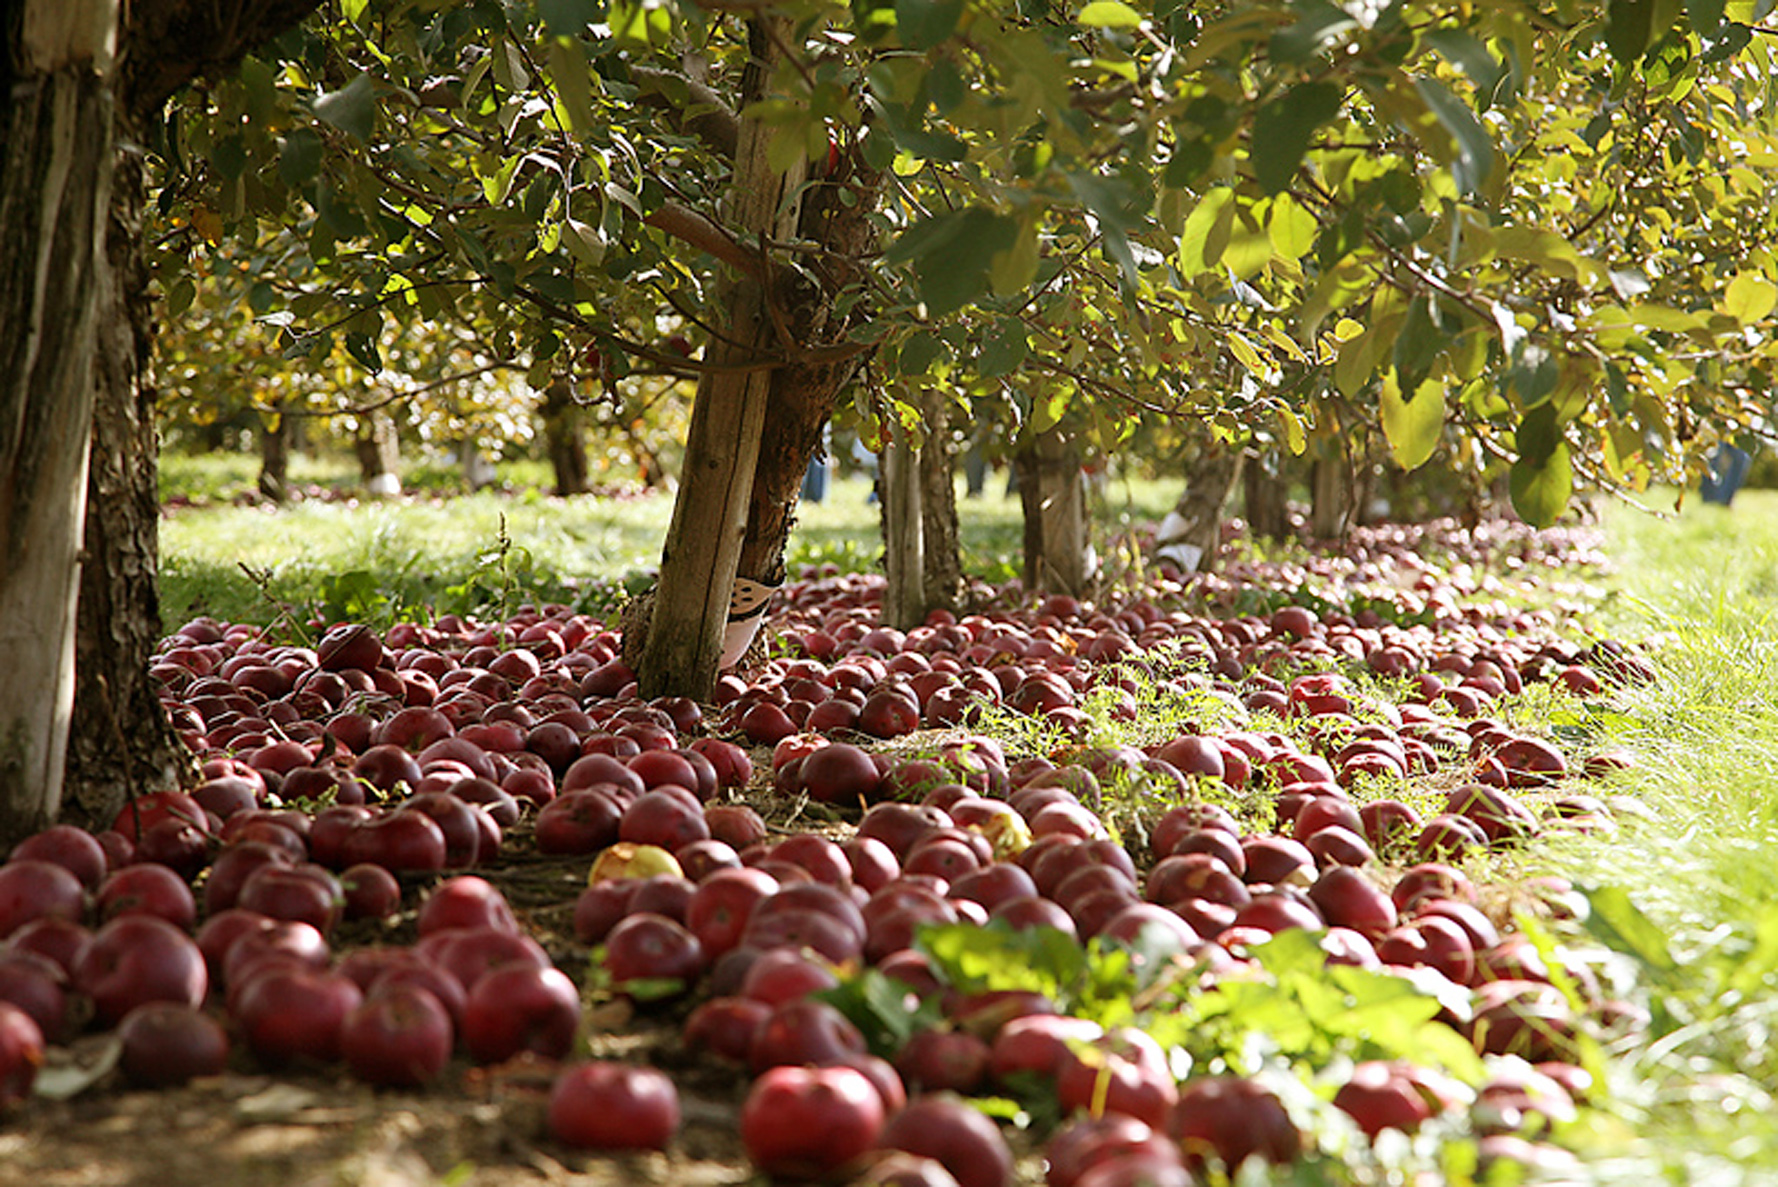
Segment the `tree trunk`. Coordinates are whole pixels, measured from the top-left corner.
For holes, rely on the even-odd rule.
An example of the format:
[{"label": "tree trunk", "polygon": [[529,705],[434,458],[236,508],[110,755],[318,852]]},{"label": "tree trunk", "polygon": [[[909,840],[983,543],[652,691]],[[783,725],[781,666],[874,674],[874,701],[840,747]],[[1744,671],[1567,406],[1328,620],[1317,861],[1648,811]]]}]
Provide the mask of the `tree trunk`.
[{"label": "tree trunk", "polygon": [[1200,571],[1208,572],[1214,569],[1220,549],[1225,506],[1243,468],[1243,456],[1239,448],[1207,443],[1188,475],[1186,487],[1175,507],[1157,531],[1157,558],[1171,560],[1186,572]]},{"label": "tree trunk", "polygon": [[957,611],[964,584],[960,552],[960,537],[955,488],[953,443],[950,428],[948,398],[942,393],[929,391],[924,412],[926,435],[920,451],[922,525],[925,573],[924,589],[927,614],[936,609]]},{"label": "tree trunk", "polygon": [[[848,342],[848,332],[867,315],[863,302],[836,312],[833,297],[859,281],[861,260],[879,244],[875,221],[879,179],[846,151],[831,170],[801,186],[801,177],[776,177],[767,163],[764,144],[771,131],[743,117],[729,218],[737,230],[783,241],[786,228],[824,250],[801,258],[805,270],[765,268],[771,299],[768,307],[754,278],[737,286],[731,299],[730,346],[718,341],[707,350],[705,363],[759,365],[760,371],[708,370],[702,375],[657,593],[638,664],[643,689],[706,697],[714,687],[716,662],[733,579],[739,576],[774,588],[783,582],[785,552],[804,475],[839,394],[862,363],[862,350]],[[698,407],[715,401],[735,405],[757,376],[765,379],[757,452],[744,433],[697,436]],[[725,501],[738,491],[745,491],[744,520],[731,564],[725,538],[703,541],[695,558],[684,551],[678,533],[695,528],[703,536],[722,531],[733,508]],[[780,50],[757,24],[752,39],[754,62],[738,106],[745,111]],[[740,452],[754,452],[744,488],[737,469]],[[777,195],[801,189],[799,202],[782,203]],[[708,470],[695,490],[688,490],[692,474]],[[669,600],[669,585],[691,584]]]},{"label": "tree trunk", "polygon": [[[1275,455],[1249,459],[1242,472],[1244,513],[1251,535],[1257,539],[1281,542],[1291,535],[1288,502],[1288,483],[1282,470],[1283,459]],[[1267,462],[1280,468],[1276,472]]]},{"label": "tree trunk", "polygon": [[[141,217],[147,201],[139,145],[168,97],[201,69],[223,69],[253,47],[300,21],[319,0],[267,0],[245,17],[242,1],[157,0],[128,6],[119,40],[124,47],[116,82],[117,151],[106,246],[111,279],[94,290],[100,302],[92,425],[77,622],[76,685],[63,786],[63,806],[84,823],[107,824],[127,794],[176,785],[190,763],[161,706],[149,666],[162,630],[158,592],[158,511],[155,394],[149,370],[154,313],[141,256]],[[110,151],[113,142],[93,136],[90,143]],[[10,80],[0,79],[0,95],[10,93]]]},{"label": "tree trunk", "polygon": [[[779,344],[771,306],[780,297],[770,275],[739,278],[729,289],[726,333],[711,344],[694,402],[683,467],[638,676],[644,696],[682,694],[703,701],[711,700],[729,605],[745,537],[773,376],[765,361]],[[782,241],[796,232],[798,211],[793,195],[804,180],[802,162],[781,174],[771,167],[769,149],[776,131],[756,118],[742,118],[730,195],[733,224],[741,233]],[[788,21],[763,11],[750,23],[750,60],[743,94],[750,101],[761,93],[783,55]]]},{"label": "tree trunk", "polygon": [[558,377],[545,388],[540,406],[550,461],[555,475],[555,493],[562,498],[585,494],[588,489],[588,468],[583,411],[575,401],[568,380]]},{"label": "tree trunk", "polygon": [[881,456],[886,583],[881,617],[886,625],[906,632],[924,621],[927,611],[926,569],[924,551],[924,520],[919,446],[908,438],[904,430],[898,429],[888,442]]},{"label": "tree trunk", "polygon": [[1024,520],[1024,581],[1029,591],[1066,594],[1077,597],[1088,594],[1098,568],[1091,545],[1080,454],[1074,439],[1058,428],[1038,434],[1013,455]]},{"label": "tree trunk", "polygon": [[[146,191],[140,154],[127,147],[117,153],[107,238],[110,281],[103,289],[95,365],[96,389],[78,613],[76,657],[77,688],[68,751],[63,816],[104,828],[131,795],[177,787],[192,761],[170,726],[147,667],[163,632],[158,592],[158,537],[156,393],[151,376],[153,312],[141,250]],[[128,111],[119,111],[124,143],[138,143]]]},{"label": "tree trunk", "polygon": [[273,503],[282,504],[289,499],[288,471],[291,419],[283,414],[283,404],[281,400],[269,411],[260,413],[261,427],[261,468],[257,483],[261,495]]},{"label": "tree trunk", "polygon": [[102,294],[109,281],[103,245],[112,178],[115,106],[110,73],[118,10],[116,0],[30,0],[10,17],[8,60],[0,72],[0,258],[7,262],[0,279],[0,459],[0,666],[9,676],[0,687],[0,841],[9,843],[54,821],[62,802],[68,733],[75,687],[75,620],[94,392],[93,356]]},{"label": "tree trunk", "polygon": [[398,438],[393,420],[379,412],[371,412],[364,418],[354,444],[365,489],[371,495],[381,497],[399,495],[401,488],[397,468],[399,464]]},{"label": "tree trunk", "polygon": [[1317,540],[1336,540],[1344,538],[1353,523],[1357,505],[1357,497],[1352,467],[1344,451],[1337,450],[1315,460],[1312,470],[1310,535]]}]

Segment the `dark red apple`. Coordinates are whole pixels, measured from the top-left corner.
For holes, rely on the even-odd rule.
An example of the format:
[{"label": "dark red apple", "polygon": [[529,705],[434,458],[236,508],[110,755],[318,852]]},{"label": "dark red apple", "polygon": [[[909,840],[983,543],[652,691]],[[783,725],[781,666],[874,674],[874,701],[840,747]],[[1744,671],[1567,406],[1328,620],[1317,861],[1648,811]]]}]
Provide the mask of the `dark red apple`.
[{"label": "dark red apple", "polygon": [[951,1093],[937,1093],[916,1098],[886,1122],[878,1142],[881,1147],[933,1158],[945,1166],[961,1187],[1010,1187],[1014,1180],[1014,1165],[1011,1152],[997,1125],[985,1113]]},{"label": "dark red apple", "polygon": [[568,1146],[597,1151],[665,1149],[681,1125],[678,1094],[671,1078],[657,1069],[612,1062],[590,1062],[571,1065],[563,1070],[553,1083],[548,1104],[548,1122],[551,1135]]},{"label": "dark red apple", "polygon": [[489,969],[470,989],[462,1020],[462,1035],[466,1048],[477,1064],[499,1063],[527,1051],[552,1059],[564,1058],[571,1050],[581,1021],[580,996],[573,982],[557,969],[523,964],[509,964]]},{"label": "dark red apple", "polygon": [[437,1080],[448,1064],[454,1044],[453,1020],[449,1009],[429,990],[416,984],[390,980],[386,977],[343,1018],[339,1040],[349,1070],[359,1079],[376,1086],[419,1087]]},{"label": "dark red apple", "polygon": [[884,1127],[884,1110],[881,1095],[864,1074],[850,1067],[775,1066],[758,1077],[749,1090],[740,1115],[740,1135],[750,1161],[768,1176],[795,1181],[830,1178],[874,1147]]},{"label": "dark red apple", "polygon": [[195,1078],[220,1075],[226,1070],[230,1048],[227,1032],[214,1018],[188,1005],[170,1002],[148,1002],[130,1011],[117,1026],[120,1045],[119,1066],[127,1079],[138,1086],[155,1088],[179,1085]]}]

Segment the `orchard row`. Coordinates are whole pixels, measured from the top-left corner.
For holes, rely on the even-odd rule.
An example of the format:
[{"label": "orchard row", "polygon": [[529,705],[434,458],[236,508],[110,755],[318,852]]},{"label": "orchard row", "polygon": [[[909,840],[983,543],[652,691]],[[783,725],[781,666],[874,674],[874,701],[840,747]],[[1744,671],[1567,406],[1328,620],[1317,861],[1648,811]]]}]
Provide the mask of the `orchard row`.
[{"label": "orchard row", "polygon": [[[492,1066],[525,1054],[562,1062],[549,1116],[556,1140],[589,1150],[670,1146],[680,1125],[676,1084],[658,1069],[577,1060],[589,1000],[616,994],[681,1019],[683,1047],[755,1076],[735,1122],[751,1159],[772,1177],[1000,1187],[1015,1173],[1004,1131],[965,1098],[1005,1097],[1058,1124],[1045,1149],[1051,1187],[1180,1182],[1246,1161],[1381,1159],[1444,1166],[1459,1145],[1480,1161],[1561,1162],[1547,1138],[1585,1096],[1584,1045],[1639,1022],[1584,962],[1511,930],[1487,857],[1550,829],[1611,830],[1625,806],[1586,788],[1627,761],[1613,752],[1576,755],[1512,724],[1508,710],[1530,685],[1582,699],[1651,673],[1634,650],[1562,637],[1559,614],[1483,603],[1496,590],[1472,535],[1376,531],[1343,560],[1235,564],[1214,580],[1161,572],[1096,604],[977,589],[977,609],[900,633],[879,623],[880,579],[812,573],[783,592],[773,620],[781,657],[721,681],[716,705],[639,698],[615,631],[560,606],[501,621],[331,627],[310,647],[274,641],[255,628],[195,620],[165,641],[156,668],[173,721],[204,767],[190,791],[139,796],[104,833],[57,826],[20,844],[0,877],[0,1100],[25,1097],[46,1044],[114,1028],[124,1075],[140,1084],[173,1084],[247,1057],[270,1068],[323,1061],[377,1085],[434,1085],[461,1059]],[[1410,1000],[1420,1058],[1357,1026],[1329,1030],[1333,1052],[1262,1059],[1178,1022],[1263,984],[1280,993],[1284,941],[1303,937],[1333,993]],[[503,865],[528,854],[588,865],[568,935],[532,935],[497,888]],[[1574,542],[1505,532],[1489,542],[1521,567],[1584,561]],[[1313,602],[1237,617],[1192,611],[1277,590],[1320,590]],[[353,946],[339,928],[354,919],[412,920],[413,943]],[[1566,887],[1545,881],[1516,896],[1549,915],[1575,909]],[[1014,954],[985,970],[968,952]]]}]

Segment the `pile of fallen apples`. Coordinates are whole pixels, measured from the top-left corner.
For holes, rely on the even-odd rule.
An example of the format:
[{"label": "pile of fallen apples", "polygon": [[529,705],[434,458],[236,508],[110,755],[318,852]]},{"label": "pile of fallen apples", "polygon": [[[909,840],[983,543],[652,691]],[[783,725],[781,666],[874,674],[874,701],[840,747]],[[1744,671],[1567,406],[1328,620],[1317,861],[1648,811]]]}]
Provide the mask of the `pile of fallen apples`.
[{"label": "pile of fallen apples", "polygon": [[[330,626],[313,647],[276,643],[258,628],[197,619],[164,641],[155,670],[177,730],[203,763],[200,785],[135,798],[104,833],[58,825],[22,842],[0,869],[0,1108],[28,1097],[47,1044],[113,1031],[120,1075],[141,1086],[177,1084],[248,1058],[264,1068],[337,1063],[371,1085],[429,1086],[461,1066],[536,1057],[560,1062],[547,1114],[555,1140],[587,1151],[669,1147],[681,1123],[675,1081],[655,1068],[576,1058],[588,1000],[614,994],[682,1019],[685,1048],[753,1075],[737,1123],[748,1156],[772,1179],[998,1187],[1015,1179],[1003,1128],[969,1098],[1017,1096],[1058,1120],[1042,1151],[1050,1187],[1191,1183],[1246,1162],[1327,1158],[1297,1096],[1226,1068],[1186,1073],[1139,1025],[1104,1027],[1028,990],[960,991],[922,947],[931,928],[1048,929],[1076,944],[1137,946],[1178,984],[1207,987],[1250,975],[1269,940],[1290,928],[1316,935],[1328,964],[1402,973],[1440,1002],[1440,1019],[1489,1059],[1474,1084],[1404,1060],[1353,1062],[1315,1090],[1367,1142],[1441,1125],[1489,1160],[1558,1166],[1565,1155],[1546,1140],[1588,1090],[1576,1043],[1638,1021],[1589,968],[1504,929],[1498,897],[1474,879],[1491,853],[1551,828],[1611,830],[1622,806],[1575,785],[1627,761],[1612,752],[1577,756],[1511,727],[1499,710],[1533,681],[1584,698],[1651,673],[1631,648],[1564,641],[1550,612],[1481,613],[1404,544],[1398,572],[1381,544],[1358,576],[1376,593],[1356,615],[1286,606],[1263,616],[1216,618],[1188,612],[1194,581],[1171,573],[1093,604],[1006,592],[986,608],[902,632],[880,625],[880,577],[812,573],[782,592],[775,622],[783,658],[721,680],[716,704],[640,699],[614,632],[562,606],[525,611],[504,622]],[[517,851],[587,864],[562,967],[515,916],[492,874]],[[836,1003],[835,990],[868,972],[934,1021],[887,1050]],[[335,947],[342,921],[411,916],[413,943]],[[993,728],[1014,713],[1047,723],[1045,753],[1008,753]],[[1311,562],[1241,570],[1248,583],[1314,581]],[[1570,909],[1564,886],[1537,884],[1546,912]],[[1354,575],[1349,561],[1327,561],[1329,589]]]}]

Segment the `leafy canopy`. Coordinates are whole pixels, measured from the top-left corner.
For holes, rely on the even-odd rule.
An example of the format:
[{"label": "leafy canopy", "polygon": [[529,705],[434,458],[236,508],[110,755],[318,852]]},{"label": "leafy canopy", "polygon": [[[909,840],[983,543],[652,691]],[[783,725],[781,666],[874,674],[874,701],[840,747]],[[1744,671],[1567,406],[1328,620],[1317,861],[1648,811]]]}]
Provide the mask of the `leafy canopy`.
[{"label": "leafy canopy", "polygon": [[[1579,481],[1633,487],[1676,474],[1717,439],[1759,425],[1774,347],[1766,327],[1778,299],[1774,218],[1763,178],[1775,163],[1770,37],[1754,36],[1773,0],[1610,2],[1299,0],[1187,5],[1176,0],[785,0],[769,10],[664,0],[341,0],[180,111],[160,148],[169,285],[201,254],[260,260],[270,289],[255,304],[290,359],[376,368],[400,325],[469,325],[490,356],[526,368],[535,386],[555,374],[693,373],[696,349],[724,326],[724,275],[753,261],[847,280],[837,295],[851,344],[869,358],[855,407],[868,433],[913,417],[924,388],[1039,430],[1067,419],[1112,448],[1146,415],[1197,418],[1227,439],[1261,438],[1300,453],[1316,442],[1381,430],[1398,465],[1510,466],[1514,503],[1534,523],[1553,521]],[[724,225],[734,135],[756,124],[773,128],[773,165],[809,161],[809,182],[869,211],[873,243],[751,242]],[[750,34],[789,36],[787,64],[742,102]]]}]

